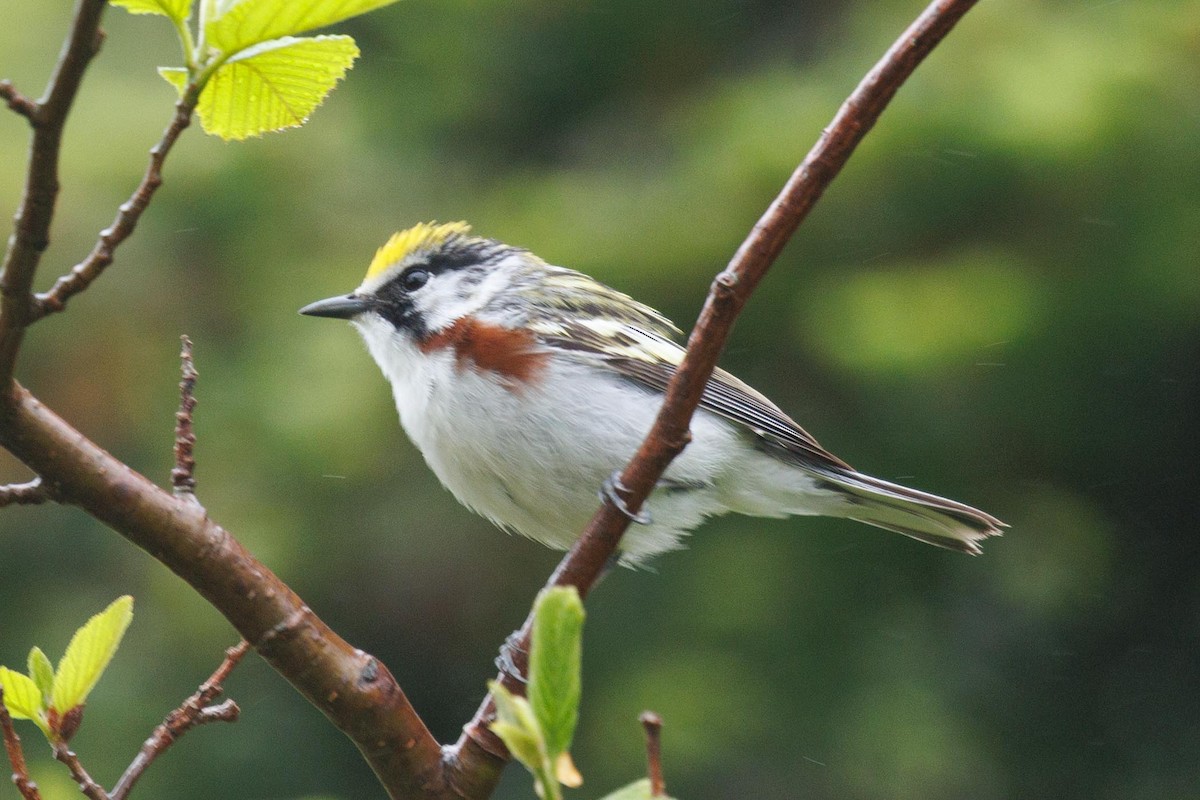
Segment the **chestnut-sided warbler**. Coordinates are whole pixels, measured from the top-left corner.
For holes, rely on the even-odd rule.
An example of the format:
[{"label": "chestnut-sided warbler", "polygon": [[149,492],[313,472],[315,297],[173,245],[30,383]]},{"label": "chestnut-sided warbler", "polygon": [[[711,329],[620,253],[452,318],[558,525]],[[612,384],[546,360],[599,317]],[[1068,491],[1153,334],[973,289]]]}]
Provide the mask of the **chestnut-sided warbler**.
[{"label": "chestnut-sided warbler", "polygon": [[[499,525],[556,548],[567,549],[595,511],[601,486],[620,504],[612,477],[631,457],[658,413],[665,387],[683,356],[673,324],[653,309],[578,272],[550,265],[526,250],[472,235],[467,223],[421,224],[394,235],[376,254],[361,285],[350,294],[315,302],[300,310],[302,314],[351,320],[391,385],[403,427],[440,480],[461,503]],[[755,516],[825,515],[855,519],[929,543],[974,554],[983,538],[1000,533],[1003,522],[966,505],[859,473],[828,451],[763,395],[720,368],[713,375],[691,424],[692,442],[670,466],[648,501],[650,512],[624,535],[621,562],[632,565],[680,545],[681,538],[707,517],[732,511]]]}]

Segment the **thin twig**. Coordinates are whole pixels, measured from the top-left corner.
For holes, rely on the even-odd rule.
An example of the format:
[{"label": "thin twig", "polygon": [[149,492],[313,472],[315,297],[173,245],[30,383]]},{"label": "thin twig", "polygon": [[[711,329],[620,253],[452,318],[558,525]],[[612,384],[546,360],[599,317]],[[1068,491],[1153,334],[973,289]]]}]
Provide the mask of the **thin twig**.
[{"label": "thin twig", "polygon": [[13,769],[12,780],[24,800],[41,800],[37,785],[30,779],[20,738],[16,732],[11,718],[3,699],[3,687],[0,685],[0,720],[6,752]]},{"label": "thin twig", "polygon": [[0,276],[0,404],[7,401],[17,355],[27,326],[39,314],[31,293],[34,276],[42,254],[49,245],[49,230],[59,186],[58,175],[59,152],[66,119],[88,65],[99,49],[103,38],[99,25],[106,0],[77,0],[71,32],[44,95],[30,119],[33,130],[26,183]]},{"label": "thin twig", "polygon": [[83,766],[75,753],[71,750],[66,742],[61,741],[54,744],[53,750],[55,758],[67,766],[70,773],[82,793],[90,800],[112,800],[104,788],[94,780]]},{"label": "thin twig", "polygon": [[237,720],[240,710],[234,701],[228,700],[214,706],[209,704],[223,692],[223,682],[250,649],[249,644],[244,640],[226,651],[224,661],[197,690],[175,710],[170,713],[145,742],[110,793],[110,800],[124,800],[147,768],[176,741],[188,731],[197,726],[217,721],[232,722]]},{"label": "thin twig", "polygon": [[0,508],[12,505],[39,505],[54,499],[53,493],[41,477],[37,477],[28,482],[11,484],[0,486]]},{"label": "thin twig", "polygon": [[100,232],[98,240],[86,258],[57,280],[48,292],[37,294],[32,322],[51,314],[63,311],[69,298],[86,290],[113,261],[115,250],[134,230],[138,221],[163,181],[162,170],[166,157],[181,134],[190,124],[199,93],[194,86],[189,86],[182,97],[176,103],[174,116],[157,144],[151,148],[149,164],[140,183],[128,200],[121,205],[112,224]]},{"label": "thin twig", "polygon": [[645,729],[647,742],[646,742],[648,770],[652,797],[662,797],[666,795],[661,760],[661,739],[662,721],[659,715],[651,711],[645,711],[640,715],[639,720]]},{"label": "thin twig", "polygon": [[3,98],[9,108],[20,115],[26,117],[31,123],[35,120],[40,109],[36,102],[19,92],[9,80],[0,80],[0,98]]},{"label": "thin twig", "polygon": [[[632,515],[637,513],[667,467],[689,442],[689,425],[737,315],[782,248],[869,131],[901,85],[978,0],[934,0],[901,35],[853,91],[722,272],[717,275],[689,340],[686,355],[672,378],[656,422],[620,478],[628,511],[618,510],[612,503],[604,502],[550,578],[547,585],[571,585],[585,597],[616,550]],[[487,726],[494,715],[494,704],[489,694],[446,757],[449,772],[494,771],[496,781],[507,751]],[[513,640],[517,654],[528,650],[532,613]],[[520,680],[502,671],[496,679],[510,691],[523,692]]]},{"label": "thin twig", "polygon": [[195,386],[198,376],[194,363],[192,341],[185,334],[181,339],[181,361],[180,402],[176,417],[174,453],[175,465],[171,473],[171,480],[175,496],[183,499],[196,500],[195,493],[196,488],[194,450],[196,439],[193,427],[193,412],[197,401],[194,396]]}]

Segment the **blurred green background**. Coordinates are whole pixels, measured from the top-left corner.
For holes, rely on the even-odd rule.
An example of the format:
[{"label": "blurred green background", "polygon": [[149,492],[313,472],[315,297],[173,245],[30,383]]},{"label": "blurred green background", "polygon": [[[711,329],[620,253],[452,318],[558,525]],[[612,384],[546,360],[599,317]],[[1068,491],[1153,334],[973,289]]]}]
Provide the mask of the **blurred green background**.
[{"label": "blurred green background", "polygon": [[[644,772],[638,712],[651,707],[664,716],[667,786],[681,798],[1179,798],[1200,796],[1200,373],[1200,2],[991,0],[974,10],[905,88],[791,244],[744,314],[722,363],[774,398],[831,449],[863,470],[975,504],[1012,524],[974,560],[846,521],[717,519],[647,571],[613,573],[589,602],[582,715],[575,755],[592,798]],[[200,497],[209,509],[346,638],[386,661],[439,738],[452,740],[480,700],[497,646],[522,617],[558,555],[499,532],[456,505],[401,433],[387,387],[351,329],[297,316],[301,304],[355,287],[374,249],[393,231],[423,219],[470,219],[479,231],[591,273],[690,324],[709,284],[850,90],[920,8],[918,1],[410,0],[346,25],[365,55],[306,128],[230,145],[189,130],[168,163],[163,190],[103,280],[29,335],[19,378],[89,436],[161,483],[169,475],[179,334],[193,336],[201,377],[197,418]],[[157,562],[70,507],[0,511],[0,663],[20,667],[34,642],[57,658],[75,626],[123,592],[137,596],[135,621],[74,742],[87,765],[110,786],[153,726],[206,676],[237,637],[225,621]],[[255,657],[227,683],[243,721],[193,732],[146,775],[135,797],[382,798],[358,751]],[[105,49],[87,78],[66,138],[59,212],[39,287],[80,259],[136,183],[175,99],[153,68],[179,61],[168,24],[110,9]],[[0,74],[39,94],[68,25],[69,3],[5,0],[0,28]],[[16,208],[28,136],[23,119],[0,114],[0,209]],[[79,796],[29,727],[26,738],[47,800]],[[510,769],[498,797],[532,797],[527,776]],[[28,477],[8,458],[0,478]]]}]

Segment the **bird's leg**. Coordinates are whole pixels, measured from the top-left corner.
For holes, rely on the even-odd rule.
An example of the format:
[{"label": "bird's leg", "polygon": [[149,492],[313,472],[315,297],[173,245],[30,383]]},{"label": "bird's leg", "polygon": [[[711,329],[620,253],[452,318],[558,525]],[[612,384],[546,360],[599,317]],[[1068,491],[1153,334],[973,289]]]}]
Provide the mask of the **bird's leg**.
[{"label": "bird's leg", "polygon": [[621,494],[627,494],[629,490],[621,483],[619,471],[615,471],[606,478],[602,484],[599,495],[602,502],[609,502],[619,511],[635,523],[643,525],[650,525],[654,519],[646,508],[635,514],[628,507]]}]

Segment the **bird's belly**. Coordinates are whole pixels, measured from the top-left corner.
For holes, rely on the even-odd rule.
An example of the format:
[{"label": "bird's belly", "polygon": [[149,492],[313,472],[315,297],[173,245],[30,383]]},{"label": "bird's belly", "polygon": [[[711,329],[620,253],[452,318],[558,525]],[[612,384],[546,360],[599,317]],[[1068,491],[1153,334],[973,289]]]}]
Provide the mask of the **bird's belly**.
[{"label": "bird's belly", "polygon": [[[627,463],[652,423],[661,399],[612,377],[597,376],[585,367],[557,364],[547,369],[540,383],[506,388],[490,374],[464,369],[445,384],[434,383],[419,421],[405,420],[406,429],[439,479],[463,504],[503,526],[556,548],[568,548],[598,506],[598,492],[604,480]],[[675,464],[673,473],[687,467],[688,459]],[[697,468],[708,473],[709,465]],[[702,452],[689,448],[694,456]]]}]

